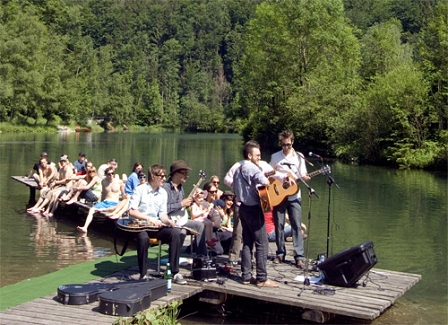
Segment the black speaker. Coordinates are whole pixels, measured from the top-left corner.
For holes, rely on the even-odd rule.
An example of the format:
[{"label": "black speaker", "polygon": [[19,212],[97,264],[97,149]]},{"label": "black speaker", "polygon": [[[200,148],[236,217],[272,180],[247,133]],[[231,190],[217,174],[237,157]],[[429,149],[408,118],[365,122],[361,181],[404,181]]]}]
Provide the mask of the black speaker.
[{"label": "black speaker", "polygon": [[345,287],[351,287],[368,271],[378,262],[376,255],[373,249],[373,244],[370,240],[359,245],[340,252],[330,257],[324,261],[318,264],[318,267],[322,272],[324,276],[324,280],[327,284]]}]

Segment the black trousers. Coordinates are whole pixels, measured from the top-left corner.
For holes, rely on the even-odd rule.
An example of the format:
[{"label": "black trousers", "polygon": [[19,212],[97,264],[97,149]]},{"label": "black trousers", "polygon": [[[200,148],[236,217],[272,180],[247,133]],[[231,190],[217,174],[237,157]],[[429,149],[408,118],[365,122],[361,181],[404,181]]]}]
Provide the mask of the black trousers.
[{"label": "black trousers", "polygon": [[182,233],[180,228],[161,227],[161,230],[148,232],[144,231],[137,234],[137,256],[139,268],[140,275],[141,277],[147,274],[147,265],[149,242],[149,238],[156,238],[160,240],[165,244],[169,244],[169,251],[168,249],[170,267],[173,275],[179,273],[179,259],[182,246],[186,235]]}]

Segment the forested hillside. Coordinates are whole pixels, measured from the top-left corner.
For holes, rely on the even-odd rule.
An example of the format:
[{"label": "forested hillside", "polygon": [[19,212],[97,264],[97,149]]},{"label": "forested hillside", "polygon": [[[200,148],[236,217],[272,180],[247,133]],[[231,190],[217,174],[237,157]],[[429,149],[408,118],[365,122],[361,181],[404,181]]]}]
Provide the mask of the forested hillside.
[{"label": "forested hillside", "polygon": [[53,125],[67,123],[85,125],[88,119],[102,118],[114,125],[160,126],[192,131],[237,132],[260,141],[263,146],[276,146],[279,131],[288,128],[295,132],[298,147],[337,157],[378,164],[387,163],[414,168],[434,168],[446,165],[448,141],[448,46],[447,1],[432,0],[138,0],[2,0],[0,8],[0,122],[18,124],[45,122]]}]

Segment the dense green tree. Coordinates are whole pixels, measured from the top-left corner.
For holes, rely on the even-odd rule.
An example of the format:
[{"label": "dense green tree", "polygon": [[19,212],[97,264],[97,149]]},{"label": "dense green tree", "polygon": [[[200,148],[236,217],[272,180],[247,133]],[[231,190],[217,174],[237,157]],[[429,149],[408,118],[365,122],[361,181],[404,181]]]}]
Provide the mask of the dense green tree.
[{"label": "dense green tree", "polygon": [[362,76],[367,79],[379,74],[384,74],[404,62],[411,62],[412,54],[412,48],[408,45],[402,43],[401,38],[402,31],[400,22],[393,18],[392,20],[382,23],[377,24],[369,28],[362,40],[361,52],[363,61],[361,71]]},{"label": "dense green tree", "polygon": [[[335,0],[317,2],[299,1],[266,2],[258,6],[255,18],[250,22],[245,40],[246,48],[238,71],[241,85],[238,99],[248,111],[249,119],[246,129],[246,137],[254,137],[267,144],[275,145],[277,133],[286,128],[292,129],[301,137],[308,137],[310,141],[325,142],[328,136],[328,117],[336,110],[345,108],[332,101],[348,91],[356,76],[359,63],[359,48],[350,28],[344,21],[342,2]],[[328,94],[327,89],[335,89]]]}]

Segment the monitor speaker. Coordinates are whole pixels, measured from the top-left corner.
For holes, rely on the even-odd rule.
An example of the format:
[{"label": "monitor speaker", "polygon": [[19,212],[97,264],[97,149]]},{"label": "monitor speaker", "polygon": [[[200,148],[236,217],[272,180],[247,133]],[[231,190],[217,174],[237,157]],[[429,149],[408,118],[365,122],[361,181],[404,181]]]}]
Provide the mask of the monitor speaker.
[{"label": "monitor speaker", "polygon": [[321,270],[324,277],[325,283],[336,286],[349,287],[355,285],[358,280],[378,262],[376,255],[373,249],[373,244],[370,240],[361,244],[342,251],[328,258],[324,261],[318,264],[318,268]]}]

